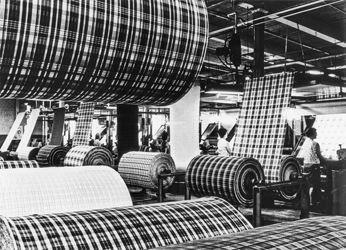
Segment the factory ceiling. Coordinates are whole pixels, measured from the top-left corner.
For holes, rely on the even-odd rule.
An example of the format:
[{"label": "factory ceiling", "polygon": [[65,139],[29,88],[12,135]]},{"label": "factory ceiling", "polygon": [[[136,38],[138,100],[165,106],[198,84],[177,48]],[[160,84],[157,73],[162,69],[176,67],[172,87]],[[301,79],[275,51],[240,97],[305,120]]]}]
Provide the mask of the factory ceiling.
[{"label": "factory ceiling", "polygon": [[[258,1],[214,0],[205,0],[208,10],[210,34],[207,51],[202,70],[198,78],[201,88],[201,107],[206,109],[211,108],[224,108],[237,107],[241,100],[243,83],[245,79],[260,74],[270,74],[288,71],[295,72],[295,82],[292,94],[292,103],[317,101],[321,99],[342,99],[346,93],[346,0],[334,0]],[[240,36],[240,47],[238,40]]]}]

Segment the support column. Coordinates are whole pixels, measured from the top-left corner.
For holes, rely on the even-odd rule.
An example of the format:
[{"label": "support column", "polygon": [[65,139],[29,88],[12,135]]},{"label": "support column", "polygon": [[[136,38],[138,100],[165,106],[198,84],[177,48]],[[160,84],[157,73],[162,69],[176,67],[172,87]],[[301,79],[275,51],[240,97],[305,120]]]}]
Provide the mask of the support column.
[{"label": "support column", "polygon": [[138,151],[139,146],[138,139],[139,141],[138,134],[138,106],[134,105],[118,104],[117,107],[117,124],[118,146],[118,159],[119,161],[122,155],[130,151]]},{"label": "support column", "polygon": [[264,76],[264,32],[265,24],[262,22],[266,19],[264,19],[264,15],[268,12],[264,10],[259,8],[260,9],[257,9],[252,12],[253,16],[254,24],[254,77],[257,78],[263,76]]},{"label": "support column", "polygon": [[190,90],[184,97],[170,107],[170,135],[171,155],[176,165],[178,170],[186,170],[187,167],[192,158],[199,154],[199,116],[200,94],[200,86],[193,86]]}]

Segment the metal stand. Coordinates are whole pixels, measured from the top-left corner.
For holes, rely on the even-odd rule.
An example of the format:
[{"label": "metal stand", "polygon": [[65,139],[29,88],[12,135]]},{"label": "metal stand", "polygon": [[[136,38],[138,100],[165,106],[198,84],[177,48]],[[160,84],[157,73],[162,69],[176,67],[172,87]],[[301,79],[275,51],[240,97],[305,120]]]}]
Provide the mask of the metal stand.
[{"label": "metal stand", "polygon": [[[158,201],[159,203],[163,202],[163,196],[164,192],[163,187],[163,180],[169,177],[172,177],[181,175],[185,175],[186,172],[180,171],[182,172],[166,173],[162,173],[158,175]],[[185,199],[187,199],[187,195],[188,191],[187,190],[186,192],[187,188],[185,184]]]},{"label": "metal stand", "polygon": [[304,176],[292,181],[287,181],[275,183],[265,184],[258,184],[253,187],[254,206],[253,207],[253,223],[254,227],[258,227],[261,226],[261,212],[262,194],[262,190],[275,189],[294,186],[296,185],[300,185],[301,189],[301,212],[300,219],[307,218],[309,217],[309,198],[310,200],[309,194],[308,183],[309,183],[305,176]]}]

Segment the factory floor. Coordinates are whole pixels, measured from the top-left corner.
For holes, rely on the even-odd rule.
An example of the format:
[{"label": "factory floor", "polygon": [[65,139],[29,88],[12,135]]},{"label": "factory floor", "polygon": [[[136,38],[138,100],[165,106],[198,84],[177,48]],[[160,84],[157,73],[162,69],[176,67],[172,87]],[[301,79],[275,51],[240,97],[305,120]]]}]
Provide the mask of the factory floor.
[{"label": "factory floor", "polygon": [[[270,206],[262,207],[261,214],[262,214],[261,221],[261,225],[266,225],[278,223],[286,221],[291,221],[300,219],[300,202],[298,201],[287,202],[279,201],[275,201]],[[134,205],[151,204],[158,202],[156,192],[147,189],[144,193],[142,188],[134,188],[129,188],[132,199]],[[311,207],[310,210],[309,217],[324,216],[328,215],[325,208],[322,203],[319,207]],[[165,197],[163,202],[168,202],[175,201],[184,200],[184,195],[179,194],[165,193],[166,197]],[[252,223],[253,213],[253,208],[248,208],[238,207],[239,211]],[[197,197],[192,196],[191,199],[196,199]]]}]

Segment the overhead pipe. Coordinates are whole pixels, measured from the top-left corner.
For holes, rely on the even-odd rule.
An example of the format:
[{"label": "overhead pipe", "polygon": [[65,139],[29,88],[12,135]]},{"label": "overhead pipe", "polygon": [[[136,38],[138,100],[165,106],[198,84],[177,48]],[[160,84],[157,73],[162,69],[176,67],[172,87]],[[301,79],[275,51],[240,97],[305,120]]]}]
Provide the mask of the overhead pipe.
[{"label": "overhead pipe", "polygon": [[[253,25],[259,25],[263,23],[270,22],[280,18],[283,18],[299,14],[319,8],[324,7],[327,5],[329,5],[344,1],[345,0],[338,0],[332,3],[325,3],[325,0],[317,0],[319,1],[315,1],[288,9],[264,16],[260,18],[247,21],[240,24],[237,26],[247,26],[248,24]],[[224,33],[228,32],[233,29],[234,29],[234,25],[229,27],[210,32],[209,34],[209,38],[221,35]],[[283,16],[279,16],[275,18],[272,18],[272,16],[277,15],[283,14],[284,13],[293,11],[297,9],[308,7],[308,6],[317,4],[322,2],[325,5],[321,5],[313,8],[307,9],[302,11],[289,14]],[[260,22],[253,24],[257,21],[261,21],[261,19],[265,19],[263,18],[271,18],[271,20],[268,20]]]}]

